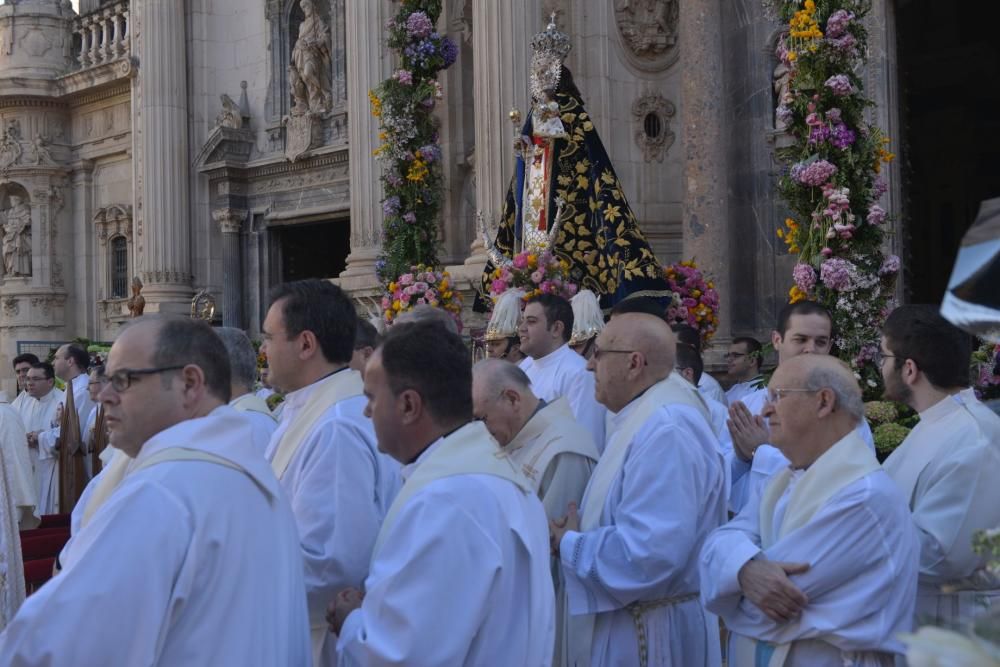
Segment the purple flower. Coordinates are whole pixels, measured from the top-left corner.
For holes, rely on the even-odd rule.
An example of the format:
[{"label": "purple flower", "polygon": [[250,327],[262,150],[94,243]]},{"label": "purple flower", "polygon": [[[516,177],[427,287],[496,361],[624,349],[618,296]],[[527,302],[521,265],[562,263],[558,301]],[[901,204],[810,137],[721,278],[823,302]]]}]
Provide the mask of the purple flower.
[{"label": "purple flower", "polygon": [[835,50],[841,53],[849,56],[853,56],[857,55],[857,40],[852,34],[848,33],[842,36],[834,38],[827,38],[825,41]]},{"label": "purple flower", "polygon": [[899,257],[895,255],[888,255],[879,270],[879,275],[882,276],[897,274],[901,267],[901,262]]},{"label": "purple flower", "polygon": [[830,131],[828,127],[824,125],[816,125],[811,127],[808,139],[808,143],[813,145],[823,143],[830,135]]},{"label": "purple flower", "polygon": [[423,38],[428,37],[433,30],[433,23],[424,11],[413,12],[407,19],[406,24],[407,31],[412,37],[419,38]]},{"label": "purple flower", "polygon": [[830,77],[825,83],[824,85],[832,91],[834,95],[841,96],[851,95],[854,91],[854,88],[847,76],[842,74],[838,74]]},{"label": "purple flower", "polygon": [[441,150],[439,146],[435,144],[428,144],[419,148],[420,154],[425,161],[429,163],[438,162],[441,158]]},{"label": "purple flower", "polygon": [[842,291],[846,289],[850,286],[851,278],[850,274],[854,266],[849,262],[841,258],[831,258],[824,261],[821,266],[820,277],[825,286],[834,291]]},{"label": "purple flower", "polygon": [[831,134],[831,142],[837,149],[845,149],[852,145],[856,138],[854,131],[849,128],[845,123],[837,123],[834,127]]},{"label": "purple flower", "polygon": [[793,179],[803,184],[818,187],[826,183],[833,175],[837,173],[837,167],[826,160],[819,159],[807,165],[800,163],[792,167],[791,175]]},{"label": "purple flower", "polygon": [[795,284],[804,292],[809,292],[816,285],[816,274],[814,269],[809,264],[801,263],[797,263],[793,269],[792,273]]},{"label": "purple flower", "polygon": [[383,211],[384,215],[389,216],[395,215],[399,211],[400,203],[400,198],[397,196],[392,196],[383,201]]},{"label": "purple flower", "polygon": [[834,107],[825,112],[825,117],[828,122],[835,124],[841,122],[842,114],[842,110],[836,107]]},{"label": "purple flower", "polygon": [[440,50],[444,63],[443,67],[446,68],[450,67],[457,59],[458,55],[458,47],[453,40],[446,36],[441,39]]},{"label": "purple flower", "polygon": [[839,9],[831,14],[827,21],[826,30],[826,36],[830,38],[836,38],[845,34],[848,24],[855,19],[855,15],[843,9]]},{"label": "purple flower", "polygon": [[402,216],[404,221],[410,224],[414,224],[416,221],[416,215],[412,212],[408,212]]},{"label": "purple flower", "polygon": [[395,171],[389,171],[385,176],[387,182],[394,187],[398,187],[402,184],[403,180],[401,176]]},{"label": "purple flower", "polygon": [[878,199],[887,192],[888,186],[886,182],[880,178],[879,178],[874,181],[872,188],[873,192],[873,198]]},{"label": "purple flower", "polygon": [[868,214],[866,219],[869,224],[876,225],[880,225],[885,222],[887,215],[886,211],[882,207],[877,204],[872,204],[869,208]]},{"label": "purple flower", "polygon": [[399,69],[393,74],[393,78],[395,78],[400,84],[410,86],[408,85],[412,85],[413,78],[412,74],[409,70],[403,69]]}]

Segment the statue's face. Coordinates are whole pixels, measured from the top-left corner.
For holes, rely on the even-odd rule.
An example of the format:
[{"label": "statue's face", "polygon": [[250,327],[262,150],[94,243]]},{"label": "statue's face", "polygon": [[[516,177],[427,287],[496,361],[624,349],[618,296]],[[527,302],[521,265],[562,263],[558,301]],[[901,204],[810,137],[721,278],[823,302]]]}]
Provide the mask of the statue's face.
[{"label": "statue's face", "polygon": [[17,195],[10,195],[10,203],[12,207],[19,206],[23,200],[21,196]]}]

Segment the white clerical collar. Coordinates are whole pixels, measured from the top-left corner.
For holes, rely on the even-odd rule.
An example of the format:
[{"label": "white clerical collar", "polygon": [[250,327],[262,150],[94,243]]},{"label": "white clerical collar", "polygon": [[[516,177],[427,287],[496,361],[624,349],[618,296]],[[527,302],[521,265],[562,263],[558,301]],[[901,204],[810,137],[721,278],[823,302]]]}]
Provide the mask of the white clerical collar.
[{"label": "white clerical collar", "polygon": [[[641,392],[637,395],[625,406],[618,413],[609,413],[609,419],[612,427],[616,427],[622,424],[628,417],[631,412],[635,410],[644,395],[660,382],[657,382]],[[666,381],[666,378],[660,381],[661,382]]]},{"label": "white clerical collar", "polygon": [[330,382],[341,372],[349,369],[349,366],[344,366],[306,386],[286,394],[284,401],[286,409],[291,408],[295,410],[305,405],[309,398],[316,389],[325,383]]},{"label": "white clerical collar", "polygon": [[955,394],[946,396],[936,403],[923,411],[919,413],[921,421],[929,422],[941,419],[955,411],[964,407],[964,403],[960,394]]},{"label": "white clerical collar", "polygon": [[404,482],[408,479],[424,460],[435,450],[441,446],[445,439],[445,436],[441,436],[429,446],[412,462],[401,467],[400,474]]},{"label": "white clerical collar", "polygon": [[570,349],[568,343],[564,343],[564,344],[547,355],[533,359],[533,365],[543,369],[551,365],[556,365],[561,357],[563,356],[565,351],[569,351],[573,354],[577,354]]}]

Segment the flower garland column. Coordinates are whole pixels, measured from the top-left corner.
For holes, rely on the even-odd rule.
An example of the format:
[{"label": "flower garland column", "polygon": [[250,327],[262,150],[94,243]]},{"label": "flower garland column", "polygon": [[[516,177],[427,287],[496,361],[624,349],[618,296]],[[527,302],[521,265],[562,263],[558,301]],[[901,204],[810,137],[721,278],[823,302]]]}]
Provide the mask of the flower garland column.
[{"label": "flower garland column", "polygon": [[391,61],[384,51],[382,42],[383,24],[389,13],[386,9],[384,0],[346,0],[346,25],[351,27],[346,32],[347,69],[348,90],[355,92],[348,96],[348,139],[350,150],[349,173],[351,232],[351,252],[347,259],[347,267],[340,277],[376,276],[375,266],[381,251],[381,203],[383,191],[380,181],[380,170],[372,153],[377,147],[378,121],[371,116],[366,92],[374,87],[391,73]]},{"label": "flower garland column", "polygon": [[721,31],[722,25],[720,0],[686,0],[680,3],[679,25],[680,59],[682,70],[682,93],[683,140],[685,157],[683,195],[683,255],[696,260],[705,273],[713,276],[719,296],[719,318],[716,340],[725,347],[730,339],[729,240],[726,159],[724,143],[725,119],[723,97],[719,93],[719,83],[723,81]]}]

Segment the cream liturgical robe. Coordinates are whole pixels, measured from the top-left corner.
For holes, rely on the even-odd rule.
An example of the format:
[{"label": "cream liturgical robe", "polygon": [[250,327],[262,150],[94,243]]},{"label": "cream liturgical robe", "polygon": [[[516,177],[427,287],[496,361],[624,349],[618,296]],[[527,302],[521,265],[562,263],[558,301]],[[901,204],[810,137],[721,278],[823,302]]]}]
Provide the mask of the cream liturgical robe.
[{"label": "cream liturgical robe", "polygon": [[[789,466],[789,461],[777,448],[769,444],[762,444],[757,449],[751,462],[742,462],[731,447],[727,458],[731,483],[730,496],[730,509],[734,514],[740,512],[754,493],[762,493],[766,483],[773,475]],[[741,399],[752,415],[762,415],[768,389],[764,387],[753,392]],[[873,435],[867,420],[861,419],[856,431],[874,454],[875,449]]]},{"label": "cream liturgical robe", "polygon": [[251,424],[253,429],[253,437],[252,444],[254,448],[261,456],[265,456],[272,437],[278,425],[277,420],[268,407],[265,400],[252,393],[248,393],[233,399],[230,404],[236,411],[241,413]]},{"label": "cream liturgical robe", "polygon": [[592,436],[599,450],[603,450],[606,416],[608,411],[596,401],[594,375],[586,369],[587,361],[571,349],[567,343],[545,357],[531,359],[531,363],[521,367],[530,379],[532,389],[535,395],[550,402],[560,397],[566,398],[578,422],[587,429]]},{"label": "cream liturgical robe", "polygon": [[[976,531],[1000,526],[1000,492],[996,489],[1000,479],[1000,419],[968,393],[947,397],[920,413],[920,421],[903,442],[884,463],[885,470],[898,484],[910,506],[921,540],[921,550],[916,619],[919,624],[951,624],[967,620],[987,607],[1000,607],[1000,583],[978,571],[984,561],[972,551],[971,540]],[[943,585],[955,592],[943,593]]]},{"label": "cream liturgical robe", "polygon": [[[839,441],[806,470],[784,469],[769,482],[762,497],[756,493],[741,514],[711,535],[701,551],[702,600],[708,610],[718,614],[734,634],[729,662],[732,667],[799,665],[825,667],[893,665],[894,654],[903,651],[897,635],[910,629],[915,595],[919,543],[903,497],[856,431]],[[809,599],[798,618],[784,623],[773,621],[742,595],[737,576],[741,568],[752,558],[809,564],[809,571],[789,577]]]},{"label": "cream liturgical robe", "polygon": [[[34,470],[36,490],[38,499],[37,512],[38,516],[55,513],[58,499],[57,453],[45,449],[40,441],[38,448],[30,448],[29,452]],[[26,432],[38,432],[40,437],[43,432],[51,430],[56,419],[57,411],[63,400],[64,392],[54,389],[39,400],[29,396],[22,404],[21,416]]]},{"label": "cream liturgical robe", "polygon": [[434,443],[402,471],[406,482],[386,518],[376,546],[362,606],[347,617],[337,645],[339,665],[417,665],[421,667],[550,665],[552,657],[554,630],[554,597],[550,566],[548,524],[542,507],[530,484],[504,454],[480,422],[472,422]]},{"label": "cream liturgical robe", "polygon": [[20,523],[22,530],[36,526],[39,518],[36,513],[37,501],[37,488],[26,438],[26,433],[20,417],[8,403],[0,401],[0,442],[7,470],[7,484],[6,488],[14,507],[14,522]]},{"label": "cream liturgical robe", "polygon": [[608,445],[594,472],[582,503],[581,532],[567,532],[559,545],[568,605],[568,636],[563,640],[569,665],[667,665],[691,667],[720,665],[720,651],[717,621],[704,612],[698,599],[697,555],[706,536],[723,522],[726,514],[723,467],[706,408],[695,387],[675,374],[647,390],[609,420]]},{"label": "cream liturgical robe", "polygon": [[310,664],[307,613],[299,541],[289,503],[267,463],[246,445],[251,436],[249,424],[226,405],[205,417],[182,422],[151,437],[128,467],[109,466],[97,479],[101,488],[89,487],[82,527],[62,556],[63,570],[28,599],[0,639],[0,664],[10,667],[65,665],[115,665],[173,667],[208,665],[215,667],[304,667]]},{"label": "cream liturgical robe", "polygon": [[280,423],[271,441],[266,455],[291,502],[300,536],[313,641],[315,667],[335,664],[335,637],[330,637],[325,617],[327,607],[339,591],[347,587],[362,588],[379,528],[400,484],[398,463],[378,451],[371,421],[363,413],[366,404],[359,372],[345,368],[317,382],[287,395]]}]

